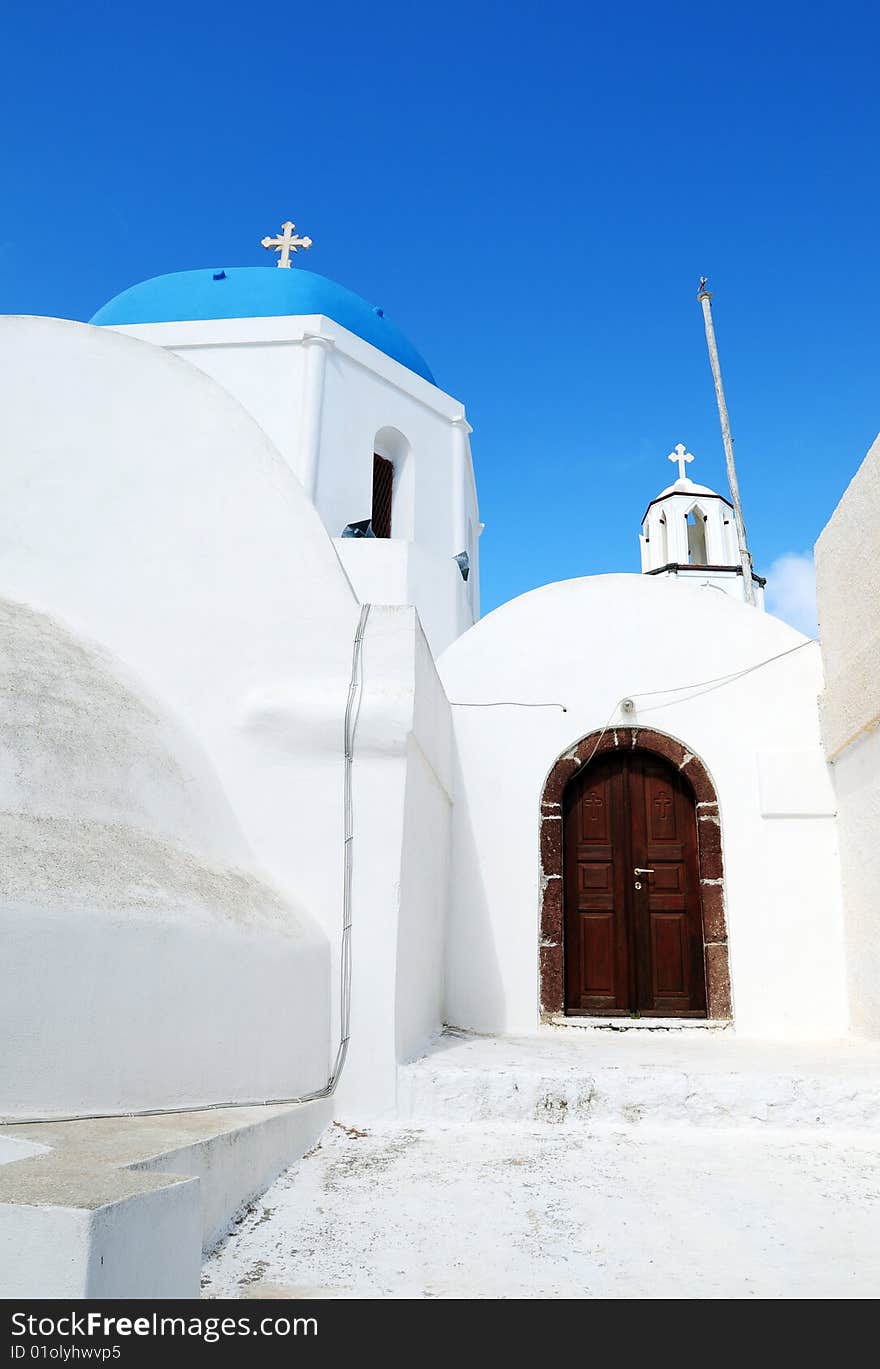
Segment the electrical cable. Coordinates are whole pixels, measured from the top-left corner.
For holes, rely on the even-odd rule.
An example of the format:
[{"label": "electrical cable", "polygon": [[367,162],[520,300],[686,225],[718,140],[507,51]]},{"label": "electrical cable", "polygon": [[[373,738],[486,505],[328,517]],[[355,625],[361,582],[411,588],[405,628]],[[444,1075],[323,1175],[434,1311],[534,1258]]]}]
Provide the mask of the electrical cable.
[{"label": "electrical cable", "polygon": [[752,665],[726,675],[673,688],[650,691],[634,692],[627,697],[643,698],[656,696],[660,694],[677,693],[705,686],[728,683],[747,675],[777,660],[781,659],[815,643],[816,639],[810,638],[773,656],[764,659]]},{"label": "electrical cable", "polygon": [[602,740],[611,726],[612,721],[623,700],[621,699],[616,702],[607,721],[598,735],[590,754],[582,764],[580,770],[589,765],[595,755]]},{"label": "electrical cable", "polygon": [[687,702],[737,681],[774,662],[790,655],[809,645],[815,644],[815,639],[809,639],[794,647],[729,675],[668,690],[647,691],[629,696],[635,699],[644,699],[666,694],[676,694],[681,697],[667,699],[663,702],[644,707],[638,707],[638,713],[642,715]]},{"label": "electrical cable", "polygon": [[[697,690],[701,692],[709,692],[710,688],[733,682],[761,668],[815,643],[816,639],[810,638],[784,651],[742,669],[726,675],[681,686],[650,691],[632,691],[622,697],[615,706],[615,711],[625,699],[640,699]],[[503,700],[485,702],[449,701],[451,707],[488,708],[498,707],[557,708],[564,712],[569,712],[568,706],[558,702],[536,702]],[[641,712],[653,711],[668,705],[662,704]],[[602,736],[610,725],[609,719]],[[682,702],[673,699],[671,703]]]},{"label": "electrical cable", "polygon": [[451,707],[487,708],[502,707],[548,708],[559,708],[563,712],[568,712],[567,706],[557,702],[530,702],[502,700],[502,701],[475,702],[465,701],[449,701]]},{"label": "electrical cable", "polygon": [[212,1103],[194,1106],[181,1106],[71,1114],[46,1117],[0,1119],[0,1129],[16,1126],[31,1126],[53,1123],[160,1116],[228,1109],[303,1104],[333,1095],[345,1064],[351,1032],[351,958],[353,839],[352,771],[355,739],[363,691],[363,674],[362,663],[364,634],[372,605],[366,602],[362,607],[353,642],[350,681],[344,719],[344,767],[343,790],[344,832],[343,868],[343,911],[340,970],[340,1040],[332,1069],[326,1084],[320,1089],[296,1096]]}]

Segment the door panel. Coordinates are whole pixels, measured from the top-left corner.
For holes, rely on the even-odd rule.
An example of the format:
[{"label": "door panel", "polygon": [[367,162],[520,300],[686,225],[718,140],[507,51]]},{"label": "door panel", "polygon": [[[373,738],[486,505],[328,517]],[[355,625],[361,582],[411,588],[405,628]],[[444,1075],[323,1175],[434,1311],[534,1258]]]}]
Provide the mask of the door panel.
[{"label": "door panel", "polygon": [[628,1011],[628,962],[626,935],[622,812],[624,777],[607,766],[592,767],[574,783],[563,817],[566,918],[566,1001],[574,1011],[610,1014]]},{"label": "door panel", "polygon": [[655,998],[672,995],[679,996],[687,992],[688,967],[686,918],[675,914],[652,915],[651,922],[652,964],[653,976],[652,990]]},{"label": "door panel", "polygon": [[642,877],[642,890],[633,890],[632,916],[640,970],[635,1009],[647,1015],[705,1015],[703,946],[696,837],[696,817],[693,796],[678,771],[663,759],[646,753],[636,753],[628,759],[633,865],[653,872]]},{"label": "door panel", "polygon": [[594,913],[582,919],[579,947],[581,960],[580,973],[581,995],[587,999],[596,998],[603,1000],[614,996],[615,973],[614,958],[614,913],[604,913]]},{"label": "door panel", "polygon": [[706,1016],[703,947],[694,799],[679,771],[660,758],[641,751],[606,757],[577,776],[566,790],[563,813],[565,893],[566,1012],[577,1013]]}]

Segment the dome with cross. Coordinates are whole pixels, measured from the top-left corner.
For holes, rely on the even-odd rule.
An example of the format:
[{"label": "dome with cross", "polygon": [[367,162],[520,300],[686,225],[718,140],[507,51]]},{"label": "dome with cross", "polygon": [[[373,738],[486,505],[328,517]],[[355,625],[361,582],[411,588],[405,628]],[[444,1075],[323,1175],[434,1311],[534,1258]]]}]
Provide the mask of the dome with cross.
[{"label": "dome with cross", "polygon": [[709,487],[695,482],[686,474],[687,467],[694,459],[693,454],[688,451],[683,443],[679,443],[669,455],[668,460],[678,465],[678,477],[673,484],[666,487],[655,498],[651,503],[655,503],[671,495],[680,494],[690,495],[701,494],[724,499]]},{"label": "dome with cross", "polygon": [[[695,456],[680,442],[667,457],[678,469],[678,478],[651,500],[643,517],[640,541],[643,574],[671,576],[678,578],[698,577],[700,583],[707,583],[742,598],[742,565],[733,506],[728,498],[707,486],[693,481],[686,473]],[[763,608],[764,578],[753,575],[757,603]]]},{"label": "dome with cross", "polygon": [[135,285],[112,298],[89,320],[93,324],[114,327],[168,322],[309,315],[326,316],[434,385],[434,378],[426,362],[402,332],[386,317],[382,308],[373,305],[345,287],[321,275],[301,269],[280,270],[263,267],[228,267],[185,271],[158,276]]},{"label": "dome with cross", "polygon": [[695,482],[685,473],[695,457],[680,442],[667,458],[678,466],[678,478],[652,499],[644,516],[642,530],[643,571],[654,573],[666,569],[669,562],[691,564],[734,563],[738,560],[736,539],[732,519],[732,507],[727,499],[707,486]]}]

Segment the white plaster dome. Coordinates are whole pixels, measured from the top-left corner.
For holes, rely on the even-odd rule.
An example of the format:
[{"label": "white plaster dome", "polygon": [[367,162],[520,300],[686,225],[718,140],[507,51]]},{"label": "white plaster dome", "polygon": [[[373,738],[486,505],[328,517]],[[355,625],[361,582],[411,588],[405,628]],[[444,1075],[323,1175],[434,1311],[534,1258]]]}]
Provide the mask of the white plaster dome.
[{"label": "white plaster dome", "polygon": [[695,482],[687,477],[682,477],[662,490],[659,495],[655,496],[655,500],[661,499],[674,494],[682,494],[686,495],[697,494],[709,495],[713,497],[724,498],[728,502],[725,497],[720,495],[709,487]]},{"label": "white plaster dome", "polygon": [[97,648],[75,637],[55,620],[22,604],[0,599],[0,755],[0,824],[5,848],[17,857],[0,864],[0,898],[52,906],[84,906],[119,917],[126,910],[151,910],[156,914],[269,925],[280,931],[296,932],[297,916],[275,891],[241,866],[251,862],[219,785],[196,746],[160,708],[120,678],[120,667]]},{"label": "white plaster dome", "polygon": [[20,603],[0,599],[0,839],[6,857],[0,864],[0,932],[4,947],[4,989],[0,999],[0,1115],[15,1118],[176,1107],[295,1094],[321,1086],[326,1076],[329,947],[311,920],[256,871],[218,782],[198,745],[101,650],[77,637],[56,620]]},{"label": "white plaster dome", "polygon": [[[287,757],[282,722],[252,721],[249,700],[313,675],[321,678],[328,730],[338,739],[359,608],[322,522],[298,480],[252,416],[223,387],[183,359],[146,342],[105,329],[49,318],[11,317],[0,320],[0,496],[4,507],[3,595],[55,620],[37,631],[30,665],[14,676],[17,646],[6,647],[8,689],[33,696],[4,741],[8,860],[0,917],[4,949],[4,992],[0,997],[0,1111],[22,1116],[177,1107],[300,1095],[326,1083],[330,1051],[330,943],[316,919],[338,925],[340,875],[308,879],[306,856],[319,839],[337,855],[338,772],[328,767],[328,803],[315,803],[314,786]],[[14,610],[10,630],[18,640],[36,629]]]}]

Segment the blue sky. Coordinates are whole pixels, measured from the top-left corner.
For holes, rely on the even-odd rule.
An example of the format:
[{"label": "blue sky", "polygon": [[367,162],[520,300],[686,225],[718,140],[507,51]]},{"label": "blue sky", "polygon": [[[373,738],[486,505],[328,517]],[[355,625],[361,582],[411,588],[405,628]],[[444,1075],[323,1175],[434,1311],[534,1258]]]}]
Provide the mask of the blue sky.
[{"label": "blue sky", "polygon": [[877,51],[880,19],[870,4],[717,6],[472,3],[302,6],[154,3],[149,7],[12,2],[4,9],[0,229],[0,310],[85,318],[122,287],[160,272],[218,264],[266,264],[259,240],[289,216],[316,241],[307,264],[381,304],[427,357],[440,385],[467,403],[482,506],[484,609],[545,581],[598,571],[638,569],[637,532],[644,506],[673,473],[665,455],[681,440],[696,454],[693,477],[723,489],[723,458],[696,290],[699,275],[709,275],[745,507],[756,567],[808,552],[879,427],[880,316]]}]

